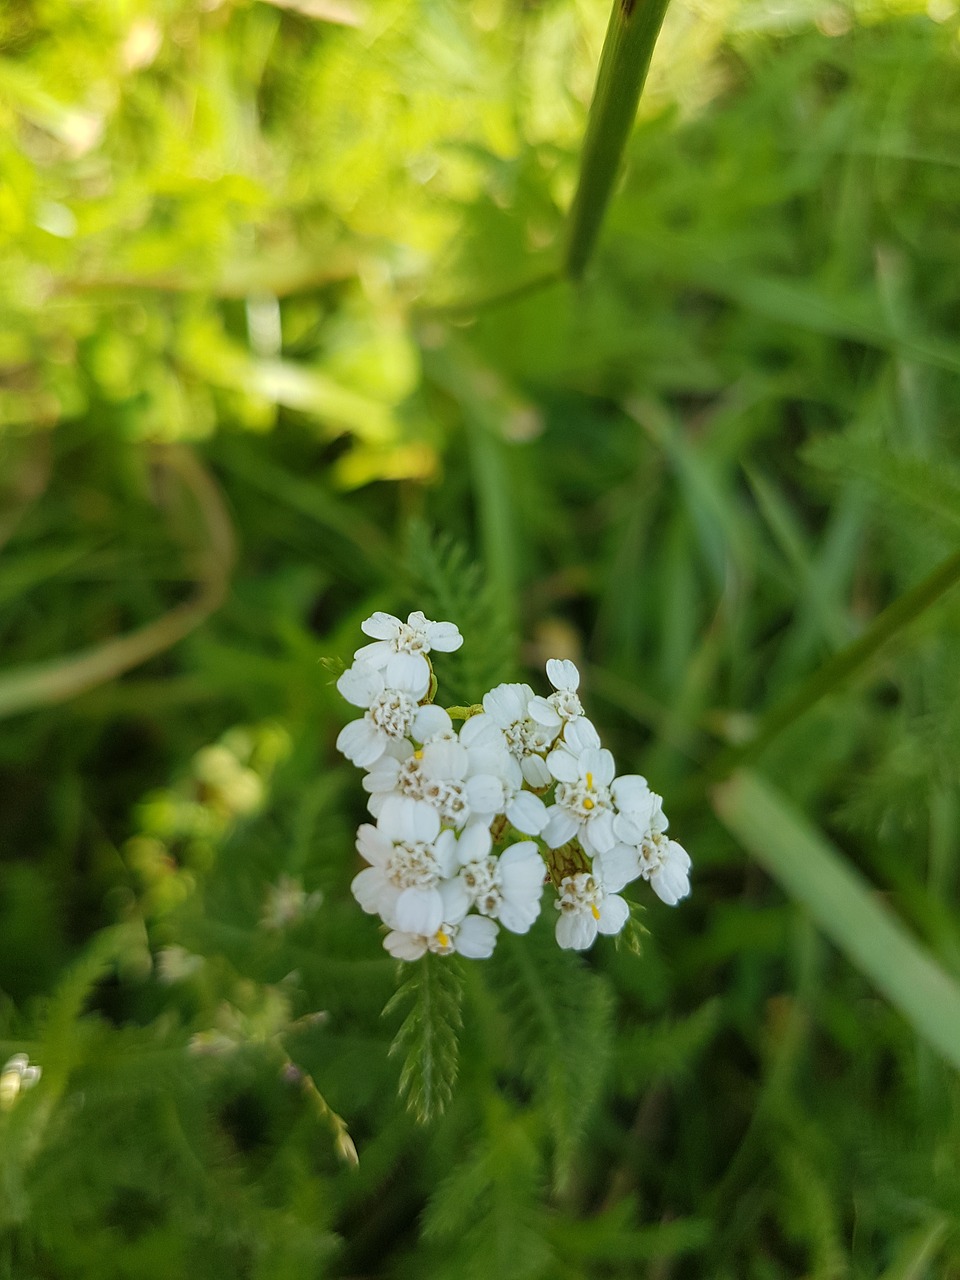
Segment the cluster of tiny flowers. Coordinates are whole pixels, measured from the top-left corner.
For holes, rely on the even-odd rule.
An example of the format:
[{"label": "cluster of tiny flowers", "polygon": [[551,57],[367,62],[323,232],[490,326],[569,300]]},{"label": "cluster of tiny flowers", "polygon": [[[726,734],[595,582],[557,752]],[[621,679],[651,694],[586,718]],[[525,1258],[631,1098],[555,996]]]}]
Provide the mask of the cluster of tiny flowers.
[{"label": "cluster of tiny flowers", "polygon": [[379,916],[389,930],[383,945],[396,958],[413,962],[428,951],[480,959],[492,954],[500,929],[526,934],[538,917],[547,884],[556,889],[556,939],[562,948],[586,950],[600,933],[619,934],[629,918],[629,906],[619,892],[631,881],[646,880],[663,901],[672,906],[689,893],[690,856],[669,836],[661,799],[640,775],[620,775],[580,702],[578,668],[568,660],[550,659],[545,670],[553,691],[545,698],[523,683],[504,683],[487,692],[479,705],[447,711],[431,702],[435,685],[429,653],[459,650],[463,639],[454,623],[429,621],[421,612],[411,613],[406,621],[378,611],[361,625],[373,642],[356,651],[353,664],[337,680],[338,691],[363,714],[342,729],[336,747],[363,771],[372,822],[358,828],[357,850],[368,865],[353,879],[352,892],[364,911]]}]

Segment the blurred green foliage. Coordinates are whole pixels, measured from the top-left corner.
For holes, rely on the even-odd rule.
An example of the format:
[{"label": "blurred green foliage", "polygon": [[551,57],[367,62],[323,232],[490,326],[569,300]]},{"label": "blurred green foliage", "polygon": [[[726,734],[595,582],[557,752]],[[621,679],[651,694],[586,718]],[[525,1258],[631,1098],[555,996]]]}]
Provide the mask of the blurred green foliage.
[{"label": "blurred green foliage", "polygon": [[[596,259],[580,289],[555,280],[606,11],[583,0],[189,2],[28,0],[0,13],[0,1051],[42,1064],[42,1079],[0,1112],[0,1277],[27,1280],[406,1276],[912,1280],[960,1278],[960,1096],[954,1071],[915,1032],[946,1006],[888,981],[858,913],[868,882],[949,985],[959,977],[960,599],[943,594],[770,738],[714,816],[713,782],[788,699],[957,549],[960,520],[957,312],[960,70],[953,4],[721,3],[672,7]],[[436,664],[443,698],[460,703],[558,653],[581,662],[590,706],[623,769],[648,775],[694,859],[694,895],[673,912],[654,901],[633,934],[641,951],[599,943],[585,960],[559,953],[539,931],[482,963],[432,967],[399,975],[348,891],[364,797],[332,745],[346,714],[332,684],[367,612],[382,607],[454,619],[467,639],[460,661]],[[907,1019],[884,1002],[855,964],[899,1000]],[[851,896],[825,903],[838,865]],[[438,1066],[435,1095],[424,1093],[423,1056]],[[813,852],[801,892],[791,853]],[[425,990],[444,1018],[423,1020]]]}]

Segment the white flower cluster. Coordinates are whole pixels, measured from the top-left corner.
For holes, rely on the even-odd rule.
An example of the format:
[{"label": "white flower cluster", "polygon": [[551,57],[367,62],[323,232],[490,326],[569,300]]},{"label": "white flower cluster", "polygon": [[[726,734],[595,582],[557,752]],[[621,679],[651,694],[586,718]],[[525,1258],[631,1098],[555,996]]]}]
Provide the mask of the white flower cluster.
[{"label": "white flower cluster", "polygon": [[431,951],[482,959],[492,954],[500,928],[525,934],[539,915],[544,886],[551,882],[557,891],[556,937],[561,948],[590,948],[598,933],[618,934],[629,918],[629,907],[618,891],[632,881],[644,878],[663,901],[672,906],[689,893],[690,858],[669,836],[661,799],[640,775],[616,775],[614,759],[585,715],[578,694],[580,675],[572,661],[551,659],[545,668],[554,692],[541,698],[527,684],[503,683],[485,694],[480,705],[446,711],[430,702],[434,680],[428,653],[459,650],[463,639],[454,623],[432,622],[416,611],[406,621],[378,612],[361,625],[373,642],[356,651],[354,663],[336,682],[341,695],[364,714],[344,727],[336,747],[365,773],[363,784],[374,823],[360,826],[356,848],[369,865],[355,877],[351,890],[364,911],[380,916],[389,929],[384,945],[393,956],[410,962]]}]

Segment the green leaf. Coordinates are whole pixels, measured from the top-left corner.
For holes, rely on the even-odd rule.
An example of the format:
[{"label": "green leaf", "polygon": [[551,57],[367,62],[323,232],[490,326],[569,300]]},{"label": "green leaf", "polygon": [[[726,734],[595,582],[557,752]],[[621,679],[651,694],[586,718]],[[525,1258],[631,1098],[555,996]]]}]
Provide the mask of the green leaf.
[{"label": "green leaf", "polygon": [[502,932],[491,971],[495,975],[497,995],[512,1027],[510,1040],[521,1070],[543,1109],[554,1141],[558,1181],[562,1184],[570,1175],[577,1146],[601,1091],[612,1046],[612,1004],[608,987],[573,954],[557,948],[552,929],[541,927],[520,938]]},{"label": "green leaf", "polygon": [[752,774],[741,771],[713,791],[714,806],[722,822],[792,898],[808,909],[818,926],[906,1017],[918,1034],[952,1064],[960,1068],[960,988],[860,876],[822,834],[810,825],[769,783]]},{"label": "green leaf", "polygon": [[393,1040],[389,1053],[403,1058],[399,1082],[399,1094],[420,1123],[428,1123],[441,1114],[450,1100],[457,1077],[459,1052],[458,1033],[463,1025],[461,1013],[463,977],[459,962],[451,957],[443,957],[428,953],[419,961],[406,967],[404,980],[383,1011],[384,1017],[409,1004],[409,1009]]}]

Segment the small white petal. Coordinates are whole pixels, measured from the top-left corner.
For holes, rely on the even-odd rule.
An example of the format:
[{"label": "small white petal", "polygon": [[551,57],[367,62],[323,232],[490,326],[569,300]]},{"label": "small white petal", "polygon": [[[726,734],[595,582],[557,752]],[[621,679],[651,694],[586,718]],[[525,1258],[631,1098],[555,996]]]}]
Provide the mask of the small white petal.
[{"label": "small white petal", "polygon": [[465,917],[471,904],[470,894],[462,879],[458,875],[456,878],[445,880],[438,886],[443,905],[443,922],[450,925],[456,925]]},{"label": "small white petal", "polygon": [[531,835],[539,835],[548,823],[548,810],[542,799],[528,791],[520,791],[506,807],[506,816],[513,826],[524,834]]},{"label": "small white petal", "polygon": [[357,649],[354,654],[354,662],[362,662],[377,669],[385,667],[390,657],[395,651],[394,646],[386,641],[376,640]]},{"label": "small white petal", "polygon": [[526,934],[538,918],[540,911],[540,897],[533,899],[505,899],[501,904],[498,917],[502,925],[509,931],[516,934]]},{"label": "small white petal", "polygon": [[539,790],[550,786],[554,780],[545,760],[540,755],[526,755],[521,763],[522,775],[531,787]]},{"label": "small white petal", "polygon": [[372,771],[364,775],[362,782],[363,789],[370,793],[391,792],[396,788],[399,773],[400,761],[386,752],[375,764]]},{"label": "small white petal", "polygon": [[486,858],[489,854],[492,846],[492,838],[489,829],[479,823],[475,823],[468,826],[461,835],[458,842],[458,859],[461,865]]},{"label": "small white petal", "polygon": [[441,652],[452,652],[457,650],[463,645],[463,639],[456,625],[451,622],[427,622],[426,631],[427,640],[431,649]]},{"label": "small white petal", "polygon": [[538,696],[532,699],[528,705],[527,712],[530,718],[534,720],[539,724],[557,733],[563,722],[562,718],[556,710],[545,698]]},{"label": "small white petal", "polygon": [[435,810],[426,802],[394,794],[386,796],[377,827],[387,838],[398,842],[413,843],[421,841],[430,842],[436,838],[440,825],[440,820]]},{"label": "small white petal", "polygon": [[558,782],[574,783],[580,780],[581,774],[579,763],[579,757],[564,747],[558,747],[549,753],[546,759],[546,765],[551,774]]},{"label": "small white petal", "polygon": [[503,728],[526,718],[526,707],[534,692],[527,686],[519,684],[501,684],[484,695],[482,702],[485,711]]},{"label": "small white petal", "polygon": [[433,844],[434,854],[437,860],[441,877],[446,879],[455,875],[459,869],[458,846],[454,832],[448,828],[439,833]]},{"label": "small white petal", "polygon": [[358,768],[369,768],[383,755],[389,740],[371,721],[367,717],[349,722],[340,732],[336,741],[336,748]]},{"label": "small white petal", "polygon": [[386,881],[381,868],[372,866],[366,868],[358,873],[351,883],[351,891],[356,900],[364,911],[371,914],[379,914],[382,894]]},{"label": "small white petal", "polygon": [[393,852],[393,843],[375,826],[365,823],[358,828],[356,843],[357,850],[365,860],[374,866],[384,866]]},{"label": "small white petal", "polygon": [[617,807],[623,812],[638,812],[642,813],[652,806],[652,793],[645,777],[638,775],[622,775],[614,779],[611,789]]},{"label": "small white petal", "polygon": [[546,866],[532,841],[518,843],[507,848],[498,860],[504,894],[511,898],[530,898],[538,901],[543,888]]},{"label": "small white petal", "polygon": [[546,825],[540,834],[549,848],[557,848],[573,838],[578,829],[578,823],[574,818],[554,804],[547,810],[548,820]]},{"label": "small white petal", "polygon": [[394,930],[387,934],[383,944],[385,949],[395,958],[410,962],[418,960],[427,952],[427,939],[420,935]]},{"label": "small white petal", "polygon": [[592,723],[584,717],[579,717],[574,720],[568,721],[564,730],[564,741],[576,756],[589,749],[599,749],[601,745],[600,737]]},{"label": "small white petal", "polygon": [[490,957],[495,947],[499,928],[494,921],[484,917],[473,915],[466,918],[460,926],[455,942],[455,950],[466,958],[475,959],[484,959]]},{"label": "small white petal", "polygon": [[576,691],[580,683],[580,673],[572,661],[567,660],[549,659],[546,664],[546,675],[556,690]]},{"label": "small white petal", "polygon": [[460,730],[459,735],[460,743],[470,751],[486,746],[496,746],[506,749],[506,743],[501,728],[487,713],[479,713],[465,720]]},{"label": "small white petal", "polygon": [[337,689],[347,702],[358,707],[369,708],[373,702],[384,690],[384,679],[380,671],[368,663],[356,663],[341,674],[336,683]]},{"label": "small white petal", "polygon": [[672,906],[690,894],[689,870],[691,863],[686,851],[676,842],[671,841],[668,845],[667,855],[659,868],[650,877],[651,886],[665,904]]},{"label": "small white petal", "polygon": [[443,919],[443,901],[439,892],[435,889],[423,889],[414,887],[403,890],[397,899],[394,911],[396,927],[404,931],[420,934],[430,937],[439,929]]},{"label": "small white petal", "polygon": [[385,641],[394,640],[399,636],[401,625],[400,619],[385,612],[377,611],[361,623],[361,630],[367,635],[377,640]]},{"label": "small white petal", "polygon": [[427,692],[430,686],[430,669],[426,658],[419,654],[400,652],[391,656],[384,670],[383,681],[386,688],[405,693],[418,702]]},{"label": "small white petal", "polygon": [[597,922],[591,914],[575,911],[573,912],[561,912],[556,925],[556,936],[559,946],[564,949],[586,950],[592,945],[597,935]]},{"label": "small white petal", "polygon": [[606,892],[615,893],[641,875],[641,864],[638,850],[631,845],[619,843],[610,848],[595,855],[593,866]]},{"label": "small white petal", "polygon": [[504,803],[504,791],[500,780],[493,775],[483,774],[471,778],[466,782],[464,790],[471,813],[492,817],[502,811]]},{"label": "small white petal", "polygon": [[613,816],[611,810],[603,810],[598,812],[581,826],[580,839],[586,852],[595,855],[613,847],[616,842],[614,831]]},{"label": "small white petal", "polygon": [[419,742],[424,742],[428,739],[438,734],[451,732],[452,722],[446,710],[434,704],[430,704],[419,708],[413,722],[412,730],[414,738]]},{"label": "small white petal", "polygon": [[600,932],[607,934],[614,934],[621,931],[629,917],[629,908],[627,903],[623,898],[613,894],[605,897],[600,906],[600,916],[597,926]]},{"label": "small white petal", "polygon": [[425,776],[435,780],[462,780],[465,776],[470,762],[467,750],[457,742],[446,739],[427,744],[424,748],[421,767]]}]

